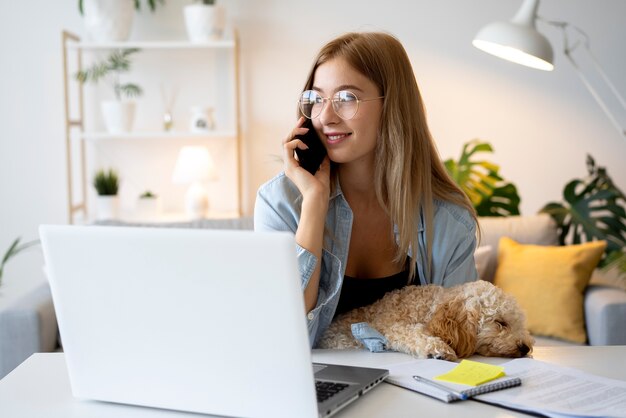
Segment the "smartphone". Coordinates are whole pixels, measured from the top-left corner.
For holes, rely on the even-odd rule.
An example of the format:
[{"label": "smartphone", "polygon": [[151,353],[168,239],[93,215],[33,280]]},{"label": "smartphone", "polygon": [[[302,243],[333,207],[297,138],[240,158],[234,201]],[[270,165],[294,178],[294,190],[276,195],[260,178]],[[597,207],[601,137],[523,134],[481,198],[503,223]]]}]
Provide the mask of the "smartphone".
[{"label": "smartphone", "polygon": [[310,128],[307,133],[298,137],[301,140],[309,147],[307,150],[297,149],[295,151],[297,155],[300,166],[302,167],[312,174],[315,175],[327,153],[325,148],[316,131],[310,119],[306,118],[302,126],[303,127]]}]

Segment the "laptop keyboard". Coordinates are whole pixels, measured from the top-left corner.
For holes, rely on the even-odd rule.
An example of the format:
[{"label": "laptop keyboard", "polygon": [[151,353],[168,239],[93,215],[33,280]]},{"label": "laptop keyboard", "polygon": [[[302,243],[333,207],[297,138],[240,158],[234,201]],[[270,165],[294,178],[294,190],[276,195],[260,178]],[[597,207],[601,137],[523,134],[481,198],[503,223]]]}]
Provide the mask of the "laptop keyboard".
[{"label": "laptop keyboard", "polygon": [[330,398],[344,389],[350,385],[346,384],[324,381],[316,381],[316,386],[317,398],[318,402],[322,402]]}]

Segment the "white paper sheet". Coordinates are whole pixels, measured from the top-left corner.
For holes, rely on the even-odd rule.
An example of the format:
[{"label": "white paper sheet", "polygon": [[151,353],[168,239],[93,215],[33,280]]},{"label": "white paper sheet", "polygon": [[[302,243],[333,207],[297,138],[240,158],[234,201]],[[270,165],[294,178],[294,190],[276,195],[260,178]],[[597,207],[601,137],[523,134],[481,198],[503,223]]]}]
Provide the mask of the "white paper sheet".
[{"label": "white paper sheet", "polygon": [[613,417],[626,418],[626,381],[605,378],[582,372],[576,369],[563,367],[528,358],[521,358],[502,364],[508,376],[519,376],[522,380],[522,385],[502,391],[479,395],[476,399],[520,410],[540,413],[547,416],[561,418],[565,416],[576,417]]}]

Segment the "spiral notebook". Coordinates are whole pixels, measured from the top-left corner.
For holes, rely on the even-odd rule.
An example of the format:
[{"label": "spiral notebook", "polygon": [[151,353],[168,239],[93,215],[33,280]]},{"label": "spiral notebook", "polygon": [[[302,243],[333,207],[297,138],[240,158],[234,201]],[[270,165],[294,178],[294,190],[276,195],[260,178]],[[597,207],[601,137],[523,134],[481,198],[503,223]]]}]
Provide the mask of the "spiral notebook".
[{"label": "spiral notebook", "polygon": [[[386,382],[432,397],[447,403],[469,398],[482,394],[496,391],[520,385],[522,383],[519,377],[512,375],[508,375],[477,386],[470,386],[435,380],[435,377],[448,372],[457,366],[458,363],[442,360],[429,359],[427,360],[417,360],[409,362],[386,366],[389,370],[389,375]],[[414,376],[420,377],[428,382],[417,381]]]}]

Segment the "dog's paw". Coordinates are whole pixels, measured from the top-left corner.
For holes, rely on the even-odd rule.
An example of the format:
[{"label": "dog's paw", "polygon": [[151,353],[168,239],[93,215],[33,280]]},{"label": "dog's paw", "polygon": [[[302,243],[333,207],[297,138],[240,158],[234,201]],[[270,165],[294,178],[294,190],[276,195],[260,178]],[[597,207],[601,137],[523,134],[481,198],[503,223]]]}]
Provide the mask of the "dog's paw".
[{"label": "dog's paw", "polygon": [[430,354],[426,357],[429,359],[446,360],[446,358],[438,354],[436,355]]},{"label": "dog's paw", "polygon": [[457,360],[457,356],[455,352],[451,350],[446,352],[441,352],[427,355],[427,358],[440,360],[455,361]]},{"label": "dog's paw", "polygon": [[432,336],[419,335],[417,338],[401,341],[394,339],[393,336],[389,337],[389,349],[405,353],[413,356],[413,357],[425,359],[427,358],[442,359],[450,361],[454,361],[457,360],[456,352],[440,338]]},{"label": "dog's paw", "polygon": [[349,349],[360,348],[363,346],[351,335],[336,333],[328,332],[317,342],[316,348],[325,349]]},{"label": "dog's paw", "polygon": [[432,358],[435,359],[453,361],[457,360],[457,356],[455,351],[446,343],[438,339],[433,339],[424,347],[424,351],[421,356],[418,353],[418,357]]}]

